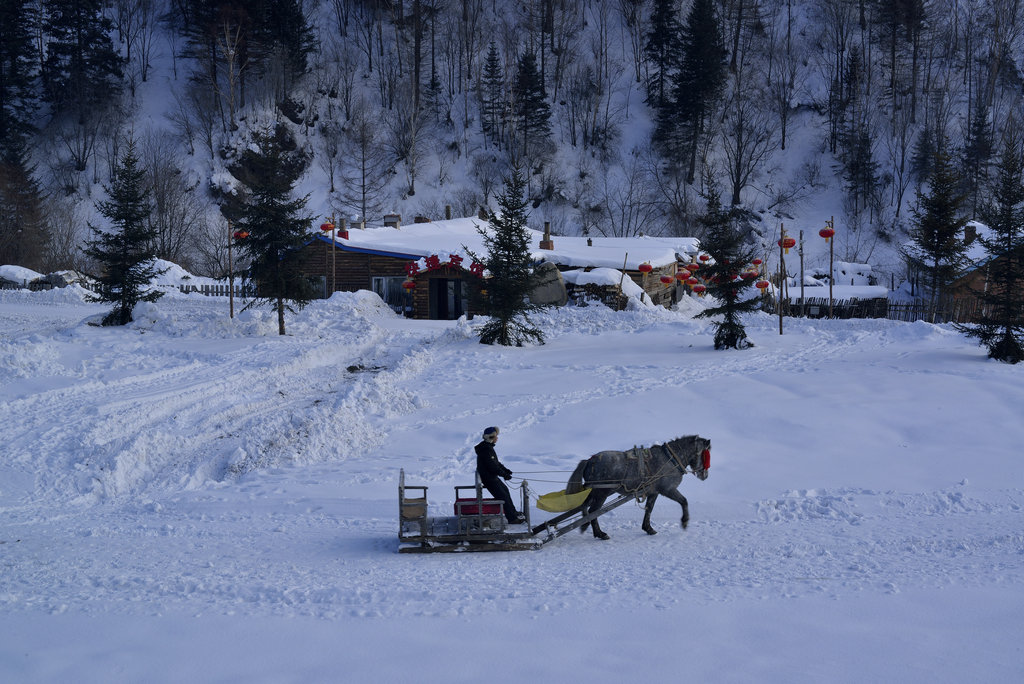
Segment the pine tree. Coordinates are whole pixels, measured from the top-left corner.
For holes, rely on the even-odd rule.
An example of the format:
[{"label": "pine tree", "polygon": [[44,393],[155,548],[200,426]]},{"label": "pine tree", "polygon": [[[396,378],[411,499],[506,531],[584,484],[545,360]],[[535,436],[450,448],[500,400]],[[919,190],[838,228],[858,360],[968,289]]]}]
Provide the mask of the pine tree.
[{"label": "pine tree", "polygon": [[670,85],[679,67],[681,56],[680,36],[683,30],[678,19],[677,0],[654,0],[650,23],[650,28],[644,48],[644,54],[649,66],[649,75],[646,82],[647,102],[652,109],[660,113],[673,102]]},{"label": "pine tree", "polygon": [[688,160],[687,182],[692,184],[695,178],[697,149],[707,121],[724,86],[726,77],[725,47],[713,0],[694,0],[684,27],[682,42],[682,58],[673,93],[677,112],[671,120],[659,120],[658,125],[663,140],[668,141],[670,156],[675,161]]},{"label": "pine tree", "polygon": [[956,325],[959,330],[979,340],[980,344],[988,348],[988,357],[1014,365],[1024,359],[1024,308],[1021,303],[1021,294],[1024,290],[1024,159],[1019,145],[1007,144],[1001,154],[993,200],[983,213],[991,232],[989,237],[978,237],[989,255],[986,289],[976,293],[982,304],[982,317],[977,325]]},{"label": "pine tree", "polygon": [[757,297],[744,297],[745,292],[755,281],[751,278],[744,278],[740,275],[754,257],[754,248],[745,245],[736,223],[734,212],[723,210],[717,190],[712,189],[707,198],[707,210],[699,219],[706,236],[701,242],[701,247],[711,258],[700,270],[700,275],[704,279],[708,294],[718,301],[720,305],[704,309],[697,317],[707,318],[721,316],[720,320],[714,321],[716,329],[714,340],[714,349],[745,349],[755,346],[749,340],[740,319],[742,314],[755,311],[760,306]]},{"label": "pine tree", "polygon": [[95,115],[119,94],[122,61],[115,50],[109,34],[113,23],[103,12],[105,2],[101,0],[44,0],[46,15],[45,30],[47,37],[46,57],[42,72],[45,96],[56,112],[74,115],[80,125]]},{"label": "pine tree", "polygon": [[518,124],[523,146],[523,154],[528,158],[532,158],[543,149],[550,136],[551,128],[551,113],[546,94],[542,77],[537,67],[535,54],[526,51],[519,60],[515,79],[513,85],[513,113]]},{"label": "pine tree", "polygon": [[965,248],[962,236],[962,230],[967,221],[961,212],[965,197],[960,191],[960,180],[954,172],[948,155],[942,151],[935,156],[927,194],[917,192],[917,206],[913,209],[914,223],[910,233],[911,243],[905,250],[905,256],[913,269],[923,275],[929,289],[929,311],[933,318],[943,289],[959,274],[963,263]]},{"label": "pine tree", "polygon": [[979,202],[982,189],[988,177],[990,161],[993,153],[993,143],[991,129],[988,119],[988,113],[986,109],[978,106],[971,120],[962,152],[962,166],[964,171],[963,176],[965,191],[970,199],[972,215],[977,215],[979,208]]},{"label": "pine tree", "polygon": [[156,236],[147,221],[152,210],[144,182],[145,170],[140,168],[134,140],[128,139],[124,154],[115,166],[110,185],[104,188],[109,199],[96,203],[97,210],[111,222],[111,229],[105,231],[89,224],[96,238],[88,242],[85,253],[103,266],[103,272],[98,278],[101,288],[99,293],[93,296],[93,301],[112,302],[116,306],[103,318],[103,325],[125,325],[133,320],[132,313],[136,303],[157,301],[164,293],[147,287],[152,279],[161,273],[153,263],[155,257],[152,246]]},{"label": "pine tree", "polygon": [[481,99],[481,123],[483,131],[489,139],[496,142],[500,141],[504,130],[506,106],[504,77],[500,58],[496,44],[491,41],[484,67],[480,93]]},{"label": "pine tree", "polygon": [[253,132],[253,144],[247,148],[238,162],[231,167],[231,172],[247,186],[248,193],[236,222],[237,234],[248,234],[238,245],[243,254],[250,259],[249,278],[256,284],[258,295],[251,304],[270,303],[277,310],[279,334],[285,335],[285,312],[302,308],[314,298],[313,286],[305,277],[297,254],[309,236],[312,217],[303,214],[308,197],[292,199],[291,194],[308,161],[298,148],[293,137],[283,123],[274,128]]},{"label": "pine tree", "polygon": [[47,249],[49,245],[43,209],[43,193],[30,168],[27,164],[25,155],[11,152],[8,159],[0,158],[0,264],[15,264],[37,270],[44,269]]},{"label": "pine tree", "polygon": [[491,319],[480,329],[480,342],[484,344],[497,344],[505,346],[520,346],[529,341],[544,344],[543,333],[533,325],[527,314],[540,308],[527,300],[531,288],[532,260],[530,250],[530,235],[527,229],[527,201],[524,197],[525,179],[518,168],[514,168],[510,176],[506,178],[503,192],[496,197],[499,210],[489,216],[490,231],[480,230],[487,252],[483,263],[491,275],[486,284],[488,311]]},{"label": "pine tree", "polygon": [[36,74],[32,38],[36,25],[36,17],[32,0],[5,0],[0,6],[0,162],[14,163],[21,155],[28,137],[33,130],[32,117],[37,107],[38,100],[34,84]]}]

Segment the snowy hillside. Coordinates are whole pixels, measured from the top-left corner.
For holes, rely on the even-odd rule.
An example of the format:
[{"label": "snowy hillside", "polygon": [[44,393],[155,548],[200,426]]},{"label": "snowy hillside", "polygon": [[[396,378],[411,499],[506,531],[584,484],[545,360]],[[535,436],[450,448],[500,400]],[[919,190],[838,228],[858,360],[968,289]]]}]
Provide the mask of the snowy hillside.
[{"label": "snowy hillside", "polygon": [[[469,682],[686,680],[708,682],[1010,682],[1024,677],[1024,538],[1023,367],[997,363],[948,327],[887,321],[801,320],[754,316],[747,325],[754,349],[716,353],[709,326],[685,312],[646,308],[615,313],[601,307],[560,309],[538,317],[549,343],[532,349],[479,346],[468,322],[405,321],[368,293],[340,293],[310,306],[289,322],[290,336],[279,337],[268,309],[227,318],[227,300],[171,293],[125,328],[97,328],[83,322],[104,310],[69,288],[47,292],[0,291],[0,680],[7,682]],[[641,508],[627,504],[601,519],[610,541],[573,533],[532,552],[421,556],[397,554],[397,482],[400,467],[412,483],[427,485],[430,507],[450,511],[456,486],[473,482],[473,447],[488,424],[501,426],[500,459],[540,493],[562,489],[572,467],[590,454],[696,433],[713,440],[710,479],[683,478],[693,520],[684,532],[677,504],[660,499],[654,511],[655,537],[640,531]]]},{"label": "snowy hillside", "polygon": [[[0,192],[12,211],[0,217],[0,262],[47,272],[70,268],[96,270],[77,248],[107,221],[96,209],[128,136],[135,138],[152,193],[160,256],[208,276],[224,275],[227,207],[245,193],[235,165],[255,132],[283,121],[307,163],[293,195],[305,198],[313,226],[330,216],[379,223],[389,211],[412,217],[472,216],[492,205],[503,175],[526,154],[534,229],[549,221],[556,235],[682,235],[699,237],[704,193],[714,184],[728,204],[744,209],[752,241],[771,249],[783,228],[792,236],[806,235],[806,267],[825,267],[829,250],[816,231],[835,218],[837,259],[872,265],[880,283],[906,276],[898,251],[910,225],[916,190],[926,178],[936,139],[946,139],[966,196],[963,213],[974,218],[989,189],[995,156],[1020,107],[1021,19],[1010,2],[857,3],[850,0],[737,2],[554,2],[369,3],[352,0],[209,3],[162,0],[75,3],[15,1],[2,39],[14,76],[3,83],[0,146],[16,160],[0,180]],[[652,84],[663,73],[670,92],[683,66],[659,61],[653,42],[683,38],[695,6],[713,6],[716,31],[695,36],[698,41],[717,36],[725,70],[700,138],[694,177],[687,183],[656,134],[659,120]],[[81,60],[67,56],[70,17],[96,32]],[[533,115],[545,119],[541,139],[527,155],[523,128]],[[87,90],[95,107],[67,100],[62,82]],[[112,68],[75,79],[74,64],[102,63]],[[524,94],[525,58],[535,62],[534,90]],[[667,101],[668,120],[677,120],[681,103]]]}]

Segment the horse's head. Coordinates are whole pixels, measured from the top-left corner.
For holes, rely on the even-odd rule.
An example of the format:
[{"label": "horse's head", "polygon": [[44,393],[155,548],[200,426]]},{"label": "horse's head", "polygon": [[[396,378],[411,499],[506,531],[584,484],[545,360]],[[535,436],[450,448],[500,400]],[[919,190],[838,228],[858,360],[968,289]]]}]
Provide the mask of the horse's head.
[{"label": "horse's head", "polygon": [[669,445],[672,451],[680,456],[685,466],[684,471],[689,468],[701,481],[706,480],[709,475],[711,440],[693,435],[669,441]]}]

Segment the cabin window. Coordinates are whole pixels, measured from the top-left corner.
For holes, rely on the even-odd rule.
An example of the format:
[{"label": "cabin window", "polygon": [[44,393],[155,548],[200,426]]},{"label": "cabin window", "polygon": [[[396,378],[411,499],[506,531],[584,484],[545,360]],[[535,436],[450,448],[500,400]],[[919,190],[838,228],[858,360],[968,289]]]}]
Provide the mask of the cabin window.
[{"label": "cabin window", "polygon": [[405,314],[412,311],[411,295],[402,287],[405,277],[372,277],[372,290],[391,308],[399,314]]}]

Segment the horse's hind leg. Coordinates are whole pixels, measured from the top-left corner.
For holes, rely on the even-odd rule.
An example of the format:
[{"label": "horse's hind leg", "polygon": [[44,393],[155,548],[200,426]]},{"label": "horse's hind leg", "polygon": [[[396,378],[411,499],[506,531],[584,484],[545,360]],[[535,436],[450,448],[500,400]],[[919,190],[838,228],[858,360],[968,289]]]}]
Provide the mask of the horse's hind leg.
[{"label": "horse's hind leg", "polygon": [[[608,494],[598,494],[592,493],[589,498],[591,500],[584,510],[589,514],[600,509],[604,505],[605,501],[608,497]],[[599,539],[606,540],[611,539],[608,535],[602,531],[598,523],[598,518],[595,518],[588,523],[592,528],[594,537]],[[581,531],[586,528],[586,523],[581,529]]]},{"label": "horse's hind leg", "polygon": [[650,535],[656,534],[657,532],[651,525],[650,520],[653,509],[658,496],[658,493],[652,493],[648,495],[645,507],[645,513],[642,526],[642,529]]},{"label": "horse's hind leg", "polygon": [[674,489],[667,492],[662,492],[664,495],[680,504],[682,508],[682,512],[681,525],[683,529],[687,528],[690,518],[687,499],[676,489]]}]

